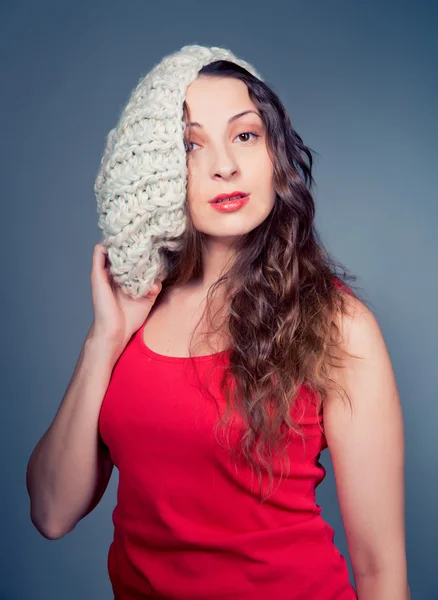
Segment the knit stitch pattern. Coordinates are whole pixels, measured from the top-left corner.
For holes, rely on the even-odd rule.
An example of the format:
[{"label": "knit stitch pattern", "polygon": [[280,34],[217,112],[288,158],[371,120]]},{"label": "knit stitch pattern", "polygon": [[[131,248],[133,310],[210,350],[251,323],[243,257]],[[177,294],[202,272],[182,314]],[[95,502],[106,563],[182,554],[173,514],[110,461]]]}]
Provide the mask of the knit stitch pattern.
[{"label": "knit stitch pattern", "polygon": [[116,126],[109,131],[94,188],[97,203],[98,225],[102,232],[101,243],[107,248],[112,278],[130,297],[137,299],[147,294],[155,279],[163,280],[169,271],[162,249],[180,251],[187,220],[185,209],[187,182],[187,158],[184,140],[183,104],[187,86],[197,78],[199,70],[205,65],[217,60],[228,60],[240,65],[262,81],[260,74],[247,62],[238,58],[229,50],[223,48],[188,45],[165,57],[146,75],[141,78],[132,92]]}]

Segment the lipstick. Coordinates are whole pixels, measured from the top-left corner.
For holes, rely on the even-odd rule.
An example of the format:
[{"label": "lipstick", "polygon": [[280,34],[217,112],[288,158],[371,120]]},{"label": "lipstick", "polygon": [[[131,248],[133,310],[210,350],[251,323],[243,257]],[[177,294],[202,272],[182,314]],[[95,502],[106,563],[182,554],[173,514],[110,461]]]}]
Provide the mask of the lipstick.
[{"label": "lipstick", "polygon": [[233,212],[243,207],[249,200],[249,195],[248,195],[235,200],[229,200],[225,199],[219,202],[210,202],[210,206],[216,210],[220,212]]}]

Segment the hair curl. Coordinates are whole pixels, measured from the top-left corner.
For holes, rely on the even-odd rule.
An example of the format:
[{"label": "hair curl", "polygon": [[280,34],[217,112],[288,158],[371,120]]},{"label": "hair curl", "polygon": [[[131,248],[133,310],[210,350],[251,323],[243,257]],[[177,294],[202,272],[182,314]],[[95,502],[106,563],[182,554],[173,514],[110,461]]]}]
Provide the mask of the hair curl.
[{"label": "hair curl", "polygon": [[[272,494],[273,474],[273,456],[277,454],[288,463],[286,437],[291,430],[303,437],[300,426],[291,414],[302,385],[316,394],[316,416],[322,408],[333,380],[329,376],[332,359],[339,359],[340,331],[336,317],[339,313],[348,314],[345,292],[358,296],[345,282],[357,280],[345,267],[329,256],[314,226],[315,204],[311,191],[314,181],[312,174],[313,154],[295,130],[281,101],[271,88],[241,67],[229,61],[215,61],[202,68],[198,75],[231,77],[241,80],[247,85],[249,95],[261,114],[267,137],[267,145],[274,167],[273,182],[276,194],[275,204],[269,216],[258,226],[239,238],[234,260],[229,268],[208,290],[206,308],[195,330],[203,321],[206,309],[208,316],[208,332],[226,331],[230,344],[229,363],[221,380],[221,390],[226,401],[226,411],[218,421],[216,429],[229,426],[235,410],[244,422],[239,447],[229,448],[235,458],[240,450],[258,475],[258,483],[262,486],[262,467],[269,475],[269,490]],[[202,257],[205,235],[195,229],[186,202],[187,224],[181,252],[164,251],[170,268],[157,303],[167,288],[182,286],[202,276]],[[210,314],[213,297],[220,286],[224,286],[228,308],[215,329],[211,329],[212,320]],[[184,102],[184,117],[188,107]],[[263,502],[269,494],[261,497]]]}]

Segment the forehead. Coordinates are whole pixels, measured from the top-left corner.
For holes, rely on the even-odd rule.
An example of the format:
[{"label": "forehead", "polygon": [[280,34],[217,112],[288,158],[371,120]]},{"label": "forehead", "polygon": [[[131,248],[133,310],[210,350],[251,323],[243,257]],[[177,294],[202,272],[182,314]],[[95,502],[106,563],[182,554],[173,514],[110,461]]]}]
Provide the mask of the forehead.
[{"label": "forehead", "polygon": [[200,76],[187,87],[185,100],[186,104],[185,117],[187,121],[195,121],[207,124],[214,118],[215,121],[222,119],[226,120],[233,115],[248,110],[254,110],[258,112],[256,107],[249,96],[247,86],[243,81],[229,77],[216,77]]}]

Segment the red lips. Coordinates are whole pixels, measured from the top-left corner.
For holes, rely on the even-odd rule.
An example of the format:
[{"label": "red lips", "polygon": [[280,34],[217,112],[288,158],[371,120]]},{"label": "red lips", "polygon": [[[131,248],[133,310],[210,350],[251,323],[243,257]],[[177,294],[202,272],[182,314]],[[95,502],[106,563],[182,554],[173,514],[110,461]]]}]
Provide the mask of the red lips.
[{"label": "red lips", "polygon": [[249,194],[241,191],[235,191],[227,194],[220,194],[208,202],[211,202],[209,203],[215,202],[237,196],[245,197]]}]

